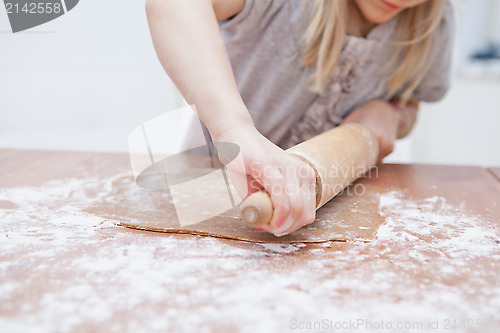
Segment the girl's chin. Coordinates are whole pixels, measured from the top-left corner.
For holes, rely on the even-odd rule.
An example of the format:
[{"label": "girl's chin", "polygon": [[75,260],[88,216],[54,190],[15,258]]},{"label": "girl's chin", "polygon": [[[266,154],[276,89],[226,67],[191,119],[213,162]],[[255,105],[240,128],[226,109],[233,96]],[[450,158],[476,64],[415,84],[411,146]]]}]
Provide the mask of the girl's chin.
[{"label": "girl's chin", "polygon": [[385,23],[389,21],[397,15],[391,14],[382,14],[370,13],[370,14],[365,16],[365,19],[374,24],[381,24]]}]

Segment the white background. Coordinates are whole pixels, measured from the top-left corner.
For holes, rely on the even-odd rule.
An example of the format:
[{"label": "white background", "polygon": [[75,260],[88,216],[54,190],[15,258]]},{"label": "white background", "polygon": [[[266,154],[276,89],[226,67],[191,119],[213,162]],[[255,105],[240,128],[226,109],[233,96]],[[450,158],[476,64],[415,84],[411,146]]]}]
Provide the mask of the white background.
[{"label": "white background", "polygon": [[[97,151],[127,151],[127,136],[135,127],[153,117],[184,105],[183,99],[169,80],[157,60],[148,30],[143,0],[82,0],[72,11],[53,21],[25,32],[12,35],[5,10],[0,7],[0,147]],[[484,165],[500,165],[500,73],[497,66],[472,65],[468,60],[468,55],[493,40],[499,42],[500,0],[461,0],[461,17],[455,56],[454,85],[444,101],[423,107],[416,127],[410,137],[399,142],[395,151],[387,161],[391,162]]]}]

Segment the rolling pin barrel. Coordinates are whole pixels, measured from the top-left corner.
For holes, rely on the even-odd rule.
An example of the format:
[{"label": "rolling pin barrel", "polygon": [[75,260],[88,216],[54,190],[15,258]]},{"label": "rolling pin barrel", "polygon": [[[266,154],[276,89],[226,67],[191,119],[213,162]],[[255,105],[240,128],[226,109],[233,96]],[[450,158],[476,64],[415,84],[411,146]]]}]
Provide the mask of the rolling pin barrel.
[{"label": "rolling pin barrel", "polygon": [[[316,175],[316,182],[317,210],[375,165],[378,157],[378,142],[374,135],[365,127],[359,124],[351,123],[333,129],[314,137],[287,150],[291,154],[296,156],[314,168]],[[241,217],[248,226],[257,227],[268,224],[272,218],[273,206],[271,199],[268,193],[264,191],[258,191],[247,197],[241,204]]]}]

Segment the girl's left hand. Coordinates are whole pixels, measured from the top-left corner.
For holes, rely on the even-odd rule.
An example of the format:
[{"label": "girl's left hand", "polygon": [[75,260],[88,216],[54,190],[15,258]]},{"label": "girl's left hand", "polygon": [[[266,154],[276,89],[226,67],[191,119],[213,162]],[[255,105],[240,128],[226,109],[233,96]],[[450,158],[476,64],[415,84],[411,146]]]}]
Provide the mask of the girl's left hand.
[{"label": "girl's left hand", "polygon": [[349,114],[342,123],[358,123],[363,125],[371,131],[379,141],[379,155],[378,162],[393,151],[398,131],[400,120],[400,114],[399,110],[389,103],[381,100],[373,100],[366,103]]}]

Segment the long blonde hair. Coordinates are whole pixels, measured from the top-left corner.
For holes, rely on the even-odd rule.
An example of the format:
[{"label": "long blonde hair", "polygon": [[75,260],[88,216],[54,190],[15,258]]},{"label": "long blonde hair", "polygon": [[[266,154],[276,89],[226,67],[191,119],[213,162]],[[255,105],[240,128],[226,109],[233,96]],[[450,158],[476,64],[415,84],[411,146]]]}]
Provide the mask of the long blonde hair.
[{"label": "long blonde hair", "polygon": [[[429,69],[434,55],[436,39],[434,32],[438,27],[443,15],[444,7],[447,0],[430,0],[415,7],[404,10],[399,15],[398,24],[391,42],[394,47],[393,55],[384,68],[384,70],[392,69],[389,75],[388,89],[392,93],[403,90],[399,97],[402,104],[406,103]],[[303,51],[302,66],[314,66],[314,72],[310,81],[312,91],[321,93],[332,78],[334,69],[338,63],[347,28],[348,2],[353,0],[315,0],[310,21],[303,37],[305,47]]]}]

